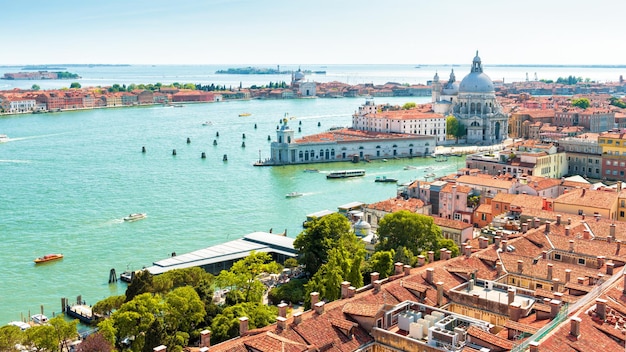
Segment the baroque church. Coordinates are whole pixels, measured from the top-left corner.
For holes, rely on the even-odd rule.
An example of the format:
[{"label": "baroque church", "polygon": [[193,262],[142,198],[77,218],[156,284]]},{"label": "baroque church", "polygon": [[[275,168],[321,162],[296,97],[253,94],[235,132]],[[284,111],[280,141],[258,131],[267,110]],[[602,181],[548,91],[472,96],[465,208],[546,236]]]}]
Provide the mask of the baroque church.
[{"label": "baroque church", "polygon": [[493,82],[483,71],[482,63],[477,51],[473,60],[470,73],[458,84],[453,69],[448,80],[444,85],[436,72],[432,84],[432,100],[434,112],[447,116],[452,115],[466,128],[467,134],[466,140],[467,144],[484,145],[490,145],[502,143],[507,137],[508,127],[508,115],[503,112],[501,105],[497,102]]}]

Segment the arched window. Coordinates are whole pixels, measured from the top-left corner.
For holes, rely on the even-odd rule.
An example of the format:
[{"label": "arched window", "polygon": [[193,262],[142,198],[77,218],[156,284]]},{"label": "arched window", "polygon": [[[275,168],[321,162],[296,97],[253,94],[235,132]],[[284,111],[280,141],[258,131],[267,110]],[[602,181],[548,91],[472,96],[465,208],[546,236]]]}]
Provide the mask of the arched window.
[{"label": "arched window", "polygon": [[303,151],[299,151],[299,159],[302,159],[303,157]]},{"label": "arched window", "polygon": [[288,136],[288,140],[287,143],[291,143],[291,136]]},{"label": "arched window", "polygon": [[310,154],[311,159],[313,159],[315,154],[314,153],[313,149],[312,151],[311,149]]},{"label": "arched window", "polygon": [[324,157],[324,149],[320,149],[320,154],[319,152],[320,158],[322,158]]},{"label": "arched window", "polygon": [[335,150],[333,149],[331,149],[331,158],[334,158],[335,156]]},{"label": "arched window", "polygon": [[279,136],[279,141],[277,142],[282,143],[282,136]]}]

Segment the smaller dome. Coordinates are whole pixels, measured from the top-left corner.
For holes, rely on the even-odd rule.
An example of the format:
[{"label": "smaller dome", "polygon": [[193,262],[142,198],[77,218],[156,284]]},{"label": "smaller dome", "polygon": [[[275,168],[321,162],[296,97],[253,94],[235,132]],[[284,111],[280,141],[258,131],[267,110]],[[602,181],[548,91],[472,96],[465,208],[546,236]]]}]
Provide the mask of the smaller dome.
[{"label": "smaller dome", "polygon": [[444,95],[454,95],[458,94],[460,85],[459,82],[449,82],[443,87],[442,91]]},{"label": "smaller dome", "polygon": [[298,70],[295,74],[294,76],[296,80],[301,80],[305,78],[305,74],[302,71]]},{"label": "smaller dome", "polygon": [[360,237],[364,237],[370,234],[371,230],[371,225],[367,222],[362,219],[360,219],[355,223],[354,228],[355,234]]}]

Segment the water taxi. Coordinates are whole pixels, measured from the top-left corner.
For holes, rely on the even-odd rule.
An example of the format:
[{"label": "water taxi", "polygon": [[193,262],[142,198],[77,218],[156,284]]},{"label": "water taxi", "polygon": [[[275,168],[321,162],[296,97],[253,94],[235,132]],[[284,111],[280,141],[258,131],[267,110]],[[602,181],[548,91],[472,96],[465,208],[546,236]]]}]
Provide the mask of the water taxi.
[{"label": "water taxi", "polygon": [[251,116],[251,113],[247,113],[247,112],[245,113],[241,113],[237,116],[242,117]]},{"label": "water taxi", "polygon": [[62,259],[63,258],[63,254],[48,254],[41,257],[36,258],[34,261],[36,264],[55,260]]},{"label": "water taxi", "polygon": [[393,178],[388,178],[385,176],[381,176],[383,177],[376,177],[375,182],[382,183],[397,183],[397,179]]},{"label": "water taxi", "polygon": [[135,221],[146,218],[148,216],[144,213],[131,213],[133,214],[129,214],[129,216],[124,217],[123,220],[129,222]]},{"label": "water taxi", "polygon": [[0,143],[8,142],[9,140],[8,136],[5,134],[0,134]]},{"label": "water taxi", "polygon": [[329,179],[342,178],[357,177],[364,176],[365,174],[365,170],[361,169],[357,169],[353,170],[349,170],[333,171],[326,175],[326,178]]},{"label": "water taxi", "polygon": [[293,198],[302,196],[304,194],[297,192],[291,192],[285,195],[286,198]]},{"label": "water taxi", "polygon": [[36,324],[43,325],[48,323],[48,318],[46,315],[42,314],[36,314],[31,316],[31,320]]}]

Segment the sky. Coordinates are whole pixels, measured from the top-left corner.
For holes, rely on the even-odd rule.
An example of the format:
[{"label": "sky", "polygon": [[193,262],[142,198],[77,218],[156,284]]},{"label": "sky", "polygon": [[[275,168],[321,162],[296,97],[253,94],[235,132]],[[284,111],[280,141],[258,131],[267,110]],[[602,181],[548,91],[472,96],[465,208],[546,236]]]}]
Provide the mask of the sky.
[{"label": "sky", "polygon": [[445,0],[389,0],[381,1],[359,0],[115,0],[36,0],[28,1],[0,0],[0,65],[55,64],[251,64],[467,64],[478,50],[482,61],[491,65],[515,64],[532,65],[626,65],[626,47],[623,40],[626,3],[622,0],[569,1]]}]

